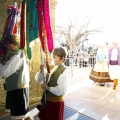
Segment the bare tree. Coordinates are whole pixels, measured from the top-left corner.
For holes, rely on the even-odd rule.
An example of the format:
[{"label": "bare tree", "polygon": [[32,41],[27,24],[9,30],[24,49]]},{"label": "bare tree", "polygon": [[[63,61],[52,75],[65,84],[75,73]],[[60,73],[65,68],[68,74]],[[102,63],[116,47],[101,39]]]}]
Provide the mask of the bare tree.
[{"label": "bare tree", "polygon": [[76,49],[76,44],[77,44],[81,41],[83,37],[86,38],[90,35],[93,34],[98,33],[102,31],[102,27],[91,29],[89,28],[90,20],[88,20],[88,22],[79,26],[77,24],[78,29],[76,29],[76,21],[74,24],[71,20],[68,26],[67,27],[63,26],[57,26],[56,34],[59,34],[59,36],[63,36],[67,45],[70,47],[70,50],[76,50],[77,48]]}]

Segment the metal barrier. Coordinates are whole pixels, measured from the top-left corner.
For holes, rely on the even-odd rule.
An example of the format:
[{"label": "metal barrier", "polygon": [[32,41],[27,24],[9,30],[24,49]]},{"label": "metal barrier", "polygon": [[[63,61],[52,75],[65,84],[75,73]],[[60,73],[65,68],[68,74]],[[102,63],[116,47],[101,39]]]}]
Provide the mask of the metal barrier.
[{"label": "metal barrier", "polygon": [[73,77],[73,67],[76,66],[80,68],[87,67],[93,67],[95,63],[96,59],[96,57],[94,56],[88,56],[90,57],[85,58],[87,57],[81,58],[77,57],[77,59],[71,58],[67,58],[65,62],[65,65],[70,67],[71,71],[71,77]]},{"label": "metal barrier", "polygon": [[78,59],[78,64],[80,68],[83,67],[93,67],[95,63],[96,59],[96,57],[94,56],[89,56],[89,57],[81,59],[82,58]]},{"label": "metal barrier", "polygon": [[75,58],[67,58],[65,62],[65,65],[68,66],[79,66],[80,68],[85,67],[93,67],[95,63],[96,59],[96,57],[94,56],[90,56],[88,57],[84,57],[82,58],[78,57],[74,59]]}]

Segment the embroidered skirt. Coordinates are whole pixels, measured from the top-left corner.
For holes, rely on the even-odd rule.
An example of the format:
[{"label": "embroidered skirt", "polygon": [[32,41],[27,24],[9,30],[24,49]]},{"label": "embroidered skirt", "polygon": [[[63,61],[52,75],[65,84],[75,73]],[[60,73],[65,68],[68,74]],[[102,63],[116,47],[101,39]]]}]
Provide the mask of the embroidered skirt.
[{"label": "embroidered skirt", "polygon": [[105,82],[103,83],[108,82],[112,82],[114,81],[110,79],[109,72],[97,72],[93,70],[95,69],[92,69],[90,73],[90,74],[89,78],[95,82],[99,82],[100,83]]}]

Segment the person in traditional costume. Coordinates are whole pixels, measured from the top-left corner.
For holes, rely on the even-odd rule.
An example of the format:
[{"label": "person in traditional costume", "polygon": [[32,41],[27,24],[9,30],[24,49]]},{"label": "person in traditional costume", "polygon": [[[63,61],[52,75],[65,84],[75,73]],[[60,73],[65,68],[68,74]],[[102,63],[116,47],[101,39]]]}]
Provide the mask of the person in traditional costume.
[{"label": "person in traditional costume", "polygon": [[7,91],[6,96],[6,105],[5,107],[10,110],[11,119],[14,120],[24,120],[28,119],[28,115],[29,99],[29,81],[30,81],[29,77],[29,73],[28,66],[26,61],[26,57],[23,51],[19,48],[20,46],[20,38],[18,35],[14,34],[9,34],[11,35],[7,35],[5,42],[5,45],[7,49],[7,53],[5,59],[2,60],[0,64],[0,76],[5,78],[5,90]]},{"label": "person in traditional costume", "polygon": [[113,45],[111,49],[109,49],[108,54],[109,68],[109,73],[110,77],[113,81],[114,85],[113,83],[113,92],[115,92],[116,88],[117,84],[118,86],[118,81],[120,77],[120,48],[118,46],[118,42],[117,41],[113,41],[112,45]]},{"label": "person in traditional costume", "polygon": [[90,73],[90,74],[89,78],[95,82],[99,82],[100,84],[100,86],[104,86],[106,82],[112,82],[111,78],[110,80],[108,65],[108,53],[106,47],[105,49],[105,44],[101,45],[97,52],[96,57],[96,62]]},{"label": "person in traditional costume", "polygon": [[40,120],[63,120],[64,112],[64,95],[65,95],[69,84],[70,78],[70,72],[69,68],[64,65],[64,64],[66,57],[66,52],[64,48],[62,47],[57,47],[59,48],[55,48],[53,52],[53,58],[55,67],[51,70],[51,73],[46,75],[44,74],[46,76],[46,80],[44,84],[43,80],[44,78],[42,72],[44,70],[43,67],[40,66],[41,72],[36,73],[35,79],[39,82],[40,82],[41,86],[44,91],[46,91],[46,103],[47,104],[43,105],[44,103],[41,101],[42,104],[40,108],[39,116]]}]

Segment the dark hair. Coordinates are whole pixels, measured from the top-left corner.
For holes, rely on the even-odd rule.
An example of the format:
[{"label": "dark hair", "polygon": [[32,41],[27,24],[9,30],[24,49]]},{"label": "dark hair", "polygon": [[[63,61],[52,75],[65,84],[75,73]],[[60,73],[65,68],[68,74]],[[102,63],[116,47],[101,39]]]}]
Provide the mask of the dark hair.
[{"label": "dark hair", "polygon": [[5,43],[7,44],[11,43],[9,44],[14,44],[18,46],[20,46],[20,39],[19,35],[15,34],[8,34],[6,37]]},{"label": "dark hair", "polygon": [[54,55],[56,55],[60,57],[60,59],[63,59],[63,56],[65,60],[67,55],[67,50],[63,47],[58,47],[54,49],[53,54]]}]

